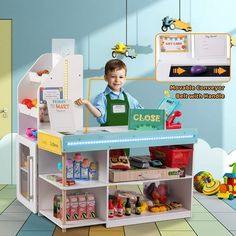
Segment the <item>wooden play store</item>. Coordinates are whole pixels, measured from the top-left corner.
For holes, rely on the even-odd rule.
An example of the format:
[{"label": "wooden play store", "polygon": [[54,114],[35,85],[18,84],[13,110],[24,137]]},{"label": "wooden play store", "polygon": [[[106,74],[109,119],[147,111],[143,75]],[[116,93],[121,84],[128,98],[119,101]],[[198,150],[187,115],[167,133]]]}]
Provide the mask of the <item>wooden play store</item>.
[{"label": "wooden play store", "polygon": [[[33,212],[46,217],[64,230],[68,228],[104,224],[109,227],[135,224],[190,217],[192,212],[193,160],[193,146],[197,139],[196,129],[128,130],[128,126],[114,127],[89,127],[87,132],[83,132],[83,108],[74,105],[72,101],[83,96],[83,61],[81,55],[71,55],[63,58],[55,54],[45,54],[40,57],[21,80],[18,87],[18,107],[19,121],[17,141],[17,199]],[[127,148],[130,149],[130,167],[128,158],[123,154],[117,155],[117,160],[122,162],[124,169],[111,169],[110,156]],[[130,191],[115,191],[114,186],[144,184],[143,194]],[[148,150],[149,155],[137,155],[139,150]],[[142,168],[132,166],[132,162],[140,162]],[[58,117],[58,109],[61,109],[59,113],[63,113],[63,122]],[[155,165],[158,160],[163,164],[161,168]],[[147,166],[150,161],[154,161],[153,166]],[[132,152],[137,153],[132,158]]]}]

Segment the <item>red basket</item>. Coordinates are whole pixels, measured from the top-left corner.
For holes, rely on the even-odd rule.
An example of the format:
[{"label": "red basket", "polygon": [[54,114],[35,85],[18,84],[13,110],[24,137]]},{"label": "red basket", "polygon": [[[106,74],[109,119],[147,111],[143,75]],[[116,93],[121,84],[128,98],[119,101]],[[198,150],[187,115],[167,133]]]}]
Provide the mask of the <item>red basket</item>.
[{"label": "red basket", "polygon": [[154,160],[158,160],[162,161],[163,164],[169,167],[176,168],[185,168],[188,164],[193,152],[193,149],[188,147],[182,146],[163,146],[159,147],[149,147],[150,155],[151,159]]}]

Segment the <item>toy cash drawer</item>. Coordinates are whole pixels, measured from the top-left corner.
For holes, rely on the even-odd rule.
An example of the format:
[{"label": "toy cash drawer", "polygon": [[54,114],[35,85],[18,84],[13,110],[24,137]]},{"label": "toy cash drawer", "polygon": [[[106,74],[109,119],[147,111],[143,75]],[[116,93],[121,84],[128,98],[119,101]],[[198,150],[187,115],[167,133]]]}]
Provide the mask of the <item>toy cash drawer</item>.
[{"label": "toy cash drawer", "polygon": [[110,169],[109,172],[109,178],[110,182],[116,182],[135,181],[139,180],[156,179],[162,179],[179,178],[181,174],[181,170],[178,168],[164,168],[166,169],[154,168],[151,167],[147,169],[136,169],[124,170]]}]

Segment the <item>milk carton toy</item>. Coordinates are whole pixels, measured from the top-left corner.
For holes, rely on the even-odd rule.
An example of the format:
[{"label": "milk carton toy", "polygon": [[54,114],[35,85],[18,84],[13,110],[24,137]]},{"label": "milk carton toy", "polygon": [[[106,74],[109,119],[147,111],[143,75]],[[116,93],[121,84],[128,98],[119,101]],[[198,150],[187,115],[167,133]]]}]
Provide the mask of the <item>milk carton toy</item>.
[{"label": "milk carton toy", "polygon": [[[70,221],[71,220],[71,216],[70,209],[71,211],[70,204],[70,199],[68,195],[66,198],[66,220]],[[61,209],[61,219],[63,218],[63,214],[62,216],[63,212],[62,207]],[[62,205],[62,202],[61,203]]]},{"label": "milk carton toy", "polygon": [[81,154],[79,153],[75,153],[73,163],[73,175],[74,179],[78,179],[77,180],[81,178]]},{"label": "milk carton toy", "polygon": [[[54,217],[61,219],[62,219],[63,215],[62,217],[63,212],[62,207],[62,195],[55,195],[54,198],[54,211],[53,213]],[[68,196],[66,198],[66,220],[70,220],[70,214],[71,216],[70,209],[70,200]]]},{"label": "milk carton toy", "polygon": [[72,221],[77,220],[79,219],[78,214],[78,199],[76,195],[71,195],[70,197],[69,195],[70,201],[70,220]]},{"label": "milk carton toy", "polygon": [[53,216],[57,218],[61,218],[61,201],[62,195],[58,195],[58,194],[54,196],[54,201],[53,212]]},{"label": "milk carton toy", "polygon": [[69,179],[73,179],[73,161],[69,159],[69,160],[66,161],[66,178]]},{"label": "milk carton toy", "polygon": [[98,180],[98,172],[97,163],[95,162],[90,162],[89,169],[89,179],[92,180]]},{"label": "milk carton toy", "polygon": [[89,167],[90,163],[88,159],[84,158],[81,164],[81,179],[86,180],[90,179],[89,178]]},{"label": "milk carton toy", "polygon": [[95,218],[96,217],[95,202],[95,198],[94,194],[86,194],[87,202],[86,201],[87,205],[87,219]]},{"label": "milk carton toy", "polygon": [[84,194],[80,194],[76,197],[78,197],[78,216],[79,220],[82,220],[87,218],[86,213],[86,195]]}]

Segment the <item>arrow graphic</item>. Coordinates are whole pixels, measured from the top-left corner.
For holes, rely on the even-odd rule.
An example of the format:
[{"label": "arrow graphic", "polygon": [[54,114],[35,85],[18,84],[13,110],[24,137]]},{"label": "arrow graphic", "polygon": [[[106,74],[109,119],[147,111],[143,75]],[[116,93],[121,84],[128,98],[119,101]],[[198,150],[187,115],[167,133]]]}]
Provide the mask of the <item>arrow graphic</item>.
[{"label": "arrow graphic", "polygon": [[215,73],[220,75],[226,72],[226,70],[221,67],[217,68],[214,69],[214,73]]},{"label": "arrow graphic", "polygon": [[178,68],[174,68],[173,71],[173,73],[175,73],[179,75],[185,72],[187,70],[182,69],[184,68],[179,67]]}]

